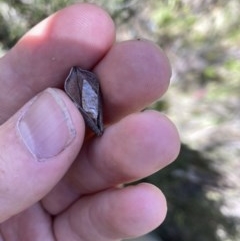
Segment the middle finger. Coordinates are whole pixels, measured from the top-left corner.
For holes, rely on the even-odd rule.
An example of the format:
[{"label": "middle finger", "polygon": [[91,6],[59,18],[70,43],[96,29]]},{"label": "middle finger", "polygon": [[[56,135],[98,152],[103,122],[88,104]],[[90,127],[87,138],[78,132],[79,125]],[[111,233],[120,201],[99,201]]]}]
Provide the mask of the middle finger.
[{"label": "middle finger", "polygon": [[137,111],[141,110],[163,95],[168,87],[171,74],[171,69],[167,58],[158,46],[149,41],[143,40],[132,40],[119,43],[114,45],[107,54],[95,68],[94,72],[99,76],[103,95],[104,109],[104,118],[106,122],[115,122],[122,118],[122,117]]}]

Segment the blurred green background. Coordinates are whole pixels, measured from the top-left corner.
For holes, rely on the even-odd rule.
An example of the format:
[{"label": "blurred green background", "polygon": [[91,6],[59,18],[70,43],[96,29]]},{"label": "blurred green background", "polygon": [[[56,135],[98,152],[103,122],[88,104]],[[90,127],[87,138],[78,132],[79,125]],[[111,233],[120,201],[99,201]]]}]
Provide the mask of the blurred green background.
[{"label": "blurred green background", "polygon": [[240,240],[240,104],[240,18],[240,0],[118,0],[114,1],[102,0],[97,1],[49,0],[0,0],[0,56],[4,55],[28,29],[53,12],[75,2],[93,2],[101,6],[109,12],[116,24],[118,41],[136,38],[144,38],[152,40],[161,46],[169,57],[173,70],[170,89],[166,95],[150,107],[157,109],[165,113],[172,119],[179,129],[182,143],[182,149],[177,161],[161,171],[144,180],[153,183],[161,188],[167,197],[169,211],[165,222],[148,237],[144,237],[140,240],[183,241],[229,241]]}]

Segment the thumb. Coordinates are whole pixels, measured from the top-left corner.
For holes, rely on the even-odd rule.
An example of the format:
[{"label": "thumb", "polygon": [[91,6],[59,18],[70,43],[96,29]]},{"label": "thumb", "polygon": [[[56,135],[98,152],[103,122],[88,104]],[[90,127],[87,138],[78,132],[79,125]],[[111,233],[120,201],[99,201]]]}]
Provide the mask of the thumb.
[{"label": "thumb", "polygon": [[11,118],[7,122],[0,126],[0,222],[1,222],[20,212],[41,199],[53,188],[66,172],[78,153],[84,137],[84,123],[81,116],[71,101],[61,90],[53,89],[48,89],[38,95],[29,102]]}]

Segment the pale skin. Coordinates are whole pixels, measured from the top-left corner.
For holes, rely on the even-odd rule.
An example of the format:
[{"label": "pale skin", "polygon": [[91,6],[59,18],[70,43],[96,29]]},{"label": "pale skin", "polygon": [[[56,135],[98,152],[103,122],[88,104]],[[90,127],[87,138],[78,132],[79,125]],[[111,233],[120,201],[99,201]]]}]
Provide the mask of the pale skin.
[{"label": "pale skin", "polygon": [[[138,180],[160,170],[175,159],[179,151],[179,136],[172,122],[161,113],[154,111],[138,112],[164,94],[168,88],[171,71],[167,56],[152,42],[135,40],[116,43],[114,25],[110,17],[99,7],[87,4],[77,4],[64,9],[46,19],[31,30],[0,60],[0,122],[0,197],[0,241],[114,241],[140,236],[154,229],[163,222],[167,210],[165,197],[158,188],[146,183],[124,187],[123,184]],[[100,138],[90,134],[85,135],[85,126],[82,116],[66,94],[61,89],[70,67],[77,65],[84,69],[90,69],[99,76],[103,96],[104,122],[106,126],[104,133]],[[30,118],[33,127],[28,134],[32,137],[31,131],[41,128],[46,120],[47,127],[38,133],[45,132],[47,137],[36,148],[34,138],[27,140],[31,142],[27,145],[22,133],[26,130],[25,125]],[[64,114],[63,120],[58,126],[59,118]],[[27,114],[31,108],[31,119]]]}]

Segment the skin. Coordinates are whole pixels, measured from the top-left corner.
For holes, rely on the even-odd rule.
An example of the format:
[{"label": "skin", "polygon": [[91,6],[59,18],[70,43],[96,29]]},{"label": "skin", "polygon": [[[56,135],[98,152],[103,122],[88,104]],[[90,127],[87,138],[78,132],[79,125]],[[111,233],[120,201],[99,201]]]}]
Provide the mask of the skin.
[{"label": "skin", "polygon": [[[175,159],[179,151],[179,137],[175,127],[164,115],[155,111],[138,112],[155,100],[161,97],[167,90],[171,73],[169,62],[164,54],[155,44],[148,41],[127,41],[115,44],[115,31],[113,22],[103,10],[96,6],[88,4],[78,4],[66,8],[49,17],[31,30],[0,60],[0,79],[1,83],[0,96],[0,150],[0,241],[66,241],[93,241],[111,241],[140,236],[154,229],[164,220],[167,209],[164,196],[158,188],[146,183],[124,187],[123,184],[138,180],[160,170]],[[52,109],[49,95],[42,91],[50,87],[54,88],[54,92],[60,97],[69,113],[76,132],[71,142],[60,154],[41,160],[29,152],[19,136],[16,126],[22,113],[28,109],[32,98],[38,94],[38,105],[42,104],[44,112]],[[85,133],[85,125],[81,115],[68,97],[61,89],[68,72],[72,66],[79,66],[84,69],[92,69],[99,77],[103,96],[104,122],[107,127],[101,138]],[[65,132],[55,129],[60,136]],[[59,144],[50,141],[49,146]]]}]

